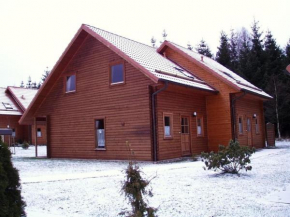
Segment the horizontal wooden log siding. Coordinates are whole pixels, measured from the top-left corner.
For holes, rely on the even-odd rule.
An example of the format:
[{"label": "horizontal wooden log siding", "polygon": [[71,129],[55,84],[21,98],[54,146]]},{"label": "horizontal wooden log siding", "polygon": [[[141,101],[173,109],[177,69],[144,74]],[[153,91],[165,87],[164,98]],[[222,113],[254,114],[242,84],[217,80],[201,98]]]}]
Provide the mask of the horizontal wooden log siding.
[{"label": "horizontal wooden log siding", "polygon": [[[130,64],[125,62],[126,77],[124,85],[116,85],[110,86],[109,81],[109,64],[115,61],[122,60],[120,57],[89,35],[56,82],[46,98],[34,116],[39,117],[50,115],[51,130],[49,134],[51,157],[56,158],[84,158],[107,159],[129,159],[128,147],[125,146],[128,140],[135,154],[134,158],[140,160],[152,160],[151,129],[150,122],[151,118],[150,113],[150,95],[149,86],[153,82]],[[95,151],[95,119],[105,117],[106,151]],[[70,93],[64,93],[64,80],[66,75],[76,72],[76,92]]]},{"label": "horizontal wooden log siding", "polygon": [[[157,111],[158,117],[157,121],[158,125],[158,159],[161,160],[173,158],[177,158],[182,156],[181,147],[181,116],[189,116],[190,126],[191,152],[199,155],[203,151],[207,151],[207,133],[206,102],[206,98],[205,93],[200,91],[189,88],[178,87],[170,85],[168,89],[162,92],[157,95]],[[164,139],[163,113],[173,113],[173,139]],[[204,137],[197,137],[196,117],[193,117],[193,112],[197,112],[198,114],[203,116],[204,122]]]},{"label": "horizontal wooden log siding", "polygon": [[198,66],[191,61],[185,58],[168,47],[165,52],[166,52],[166,56],[183,67],[191,71],[196,76],[204,80],[210,85],[218,90],[219,94],[212,96],[207,96],[206,99],[208,135],[208,144],[209,150],[217,151],[219,144],[227,145],[230,139],[232,139],[231,117],[230,102],[230,93],[235,93],[237,91],[208,72]]},{"label": "horizontal wooden log siding", "polygon": [[[261,100],[255,100],[251,97],[246,95],[245,97],[240,99],[236,101],[236,131],[238,136],[237,138],[241,145],[248,145],[247,136],[247,129],[246,118],[249,117],[251,118],[252,138],[253,146],[257,148],[261,148],[265,147],[265,125],[264,120],[263,105],[263,101]],[[243,134],[239,134],[239,130],[238,121],[239,116],[242,117],[243,121]],[[259,133],[257,134],[256,135],[255,120],[253,117],[253,114],[256,114],[257,116],[259,128]]]},{"label": "horizontal wooden log siding", "polygon": [[[15,129],[15,135],[16,133],[15,142],[18,142],[19,140],[24,141],[24,140],[28,141],[29,139],[29,134],[28,125],[19,125],[19,123],[18,122],[21,116],[15,115],[0,115],[0,128],[7,128],[7,126],[8,124],[10,129]],[[5,136],[5,141],[8,145],[9,140],[9,136]]]}]

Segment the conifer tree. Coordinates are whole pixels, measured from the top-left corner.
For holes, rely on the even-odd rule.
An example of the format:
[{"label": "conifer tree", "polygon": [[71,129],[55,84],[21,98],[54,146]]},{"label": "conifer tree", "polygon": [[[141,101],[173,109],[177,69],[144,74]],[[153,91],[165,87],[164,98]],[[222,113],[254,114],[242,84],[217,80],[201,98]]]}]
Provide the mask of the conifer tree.
[{"label": "conifer tree", "polygon": [[25,217],[26,215],[24,209],[25,203],[22,199],[21,194],[18,171],[13,167],[11,160],[11,153],[7,145],[3,143],[0,136],[0,216],[3,217]]},{"label": "conifer tree", "polygon": [[155,47],[156,41],[156,40],[153,36],[151,39],[151,43],[153,47]]},{"label": "conifer tree", "polygon": [[231,64],[230,52],[230,48],[227,35],[226,34],[223,30],[221,33],[220,40],[220,47],[219,45],[218,50],[216,56],[216,61],[223,65],[224,66],[228,68],[230,68]]},{"label": "conifer tree", "polygon": [[286,46],[285,51],[285,57],[286,65],[290,64],[290,38]]},{"label": "conifer tree", "polygon": [[281,139],[280,121],[281,117],[281,111],[283,108],[282,101],[288,100],[286,96],[282,97],[287,90],[285,89],[283,84],[283,80],[287,80],[286,76],[283,72],[283,61],[282,50],[277,46],[276,41],[273,37],[271,32],[269,30],[265,37],[264,48],[265,46],[265,72],[263,81],[264,83],[262,84],[267,92],[272,93],[274,100],[269,101],[265,103],[266,107],[266,120],[276,124],[277,128],[278,138]]},{"label": "conifer tree", "polygon": [[23,88],[24,88],[24,82],[22,80],[21,83],[20,87]]},{"label": "conifer tree", "polygon": [[251,81],[250,80],[251,76],[251,64],[249,58],[251,48],[250,45],[250,39],[246,36],[248,35],[243,35],[241,40],[241,44],[239,52],[239,61],[238,70],[238,74],[247,80]]},{"label": "conifer tree", "polygon": [[237,36],[233,29],[231,31],[230,45],[229,43],[230,53],[230,60],[231,64],[230,65],[230,69],[235,72],[239,71],[238,70],[238,63],[239,59],[238,58],[237,41]]},{"label": "conifer tree", "polygon": [[251,67],[251,75],[249,75],[249,78],[252,83],[258,87],[262,88],[263,90],[264,86],[264,80],[263,82],[264,75],[263,77],[264,71],[265,57],[263,47],[263,40],[261,39],[263,32],[260,32],[260,28],[258,25],[259,21],[254,21],[252,28],[252,35],[251,39],[252,43],[249,59]]},{"label": "conifer tree", "polygon": [[212,54],[210,49],[208,45],[207,44],[203,38],[197,46],[196,45],[196,50],[198,53],[208,57],[211,58],[213,57],[213,54]]},{"label": "conifer tree", "polygon": [[42,74],[42,79],[41,77],[42,83],[42,85],[50,73],[50,69],[49,71],[47,66],[46,70],[44,70],[44,74]]},{"label": "conifer tree", "polygon": [[190,43],[189,41],[187,44],[187,48],[190,50],[194,49],[193,48],[191,44]]}]

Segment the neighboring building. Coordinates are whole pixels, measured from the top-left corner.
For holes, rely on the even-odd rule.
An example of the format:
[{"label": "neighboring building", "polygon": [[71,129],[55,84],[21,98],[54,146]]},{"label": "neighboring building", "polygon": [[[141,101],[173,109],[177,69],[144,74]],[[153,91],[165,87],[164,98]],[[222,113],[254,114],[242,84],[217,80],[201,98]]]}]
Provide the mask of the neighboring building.
[{"label": "neighboring building", "polygon": [[186,156],[204,151],[217,150],[219,144],[227,144],[230,139],[236,138],[244,145],[254,146],[260,148],[265,146],[265,127],[263,109],[263,101],[272,97],[211,59],[193,52],[173,43],[166,41],[157,49],[88,25],[82,25],[78,32],[70,43],[20,120],[21,124],[35,123],[39,119],[45,119],[47,126],[47,137],[48,157],[61,158],[127,159],[130,157],[126,141],[130,143],[134,153],[134,158],[138,160],[161,160]]},{"label": "neighboring building", "polygon": [[[11,142],[15,142],[20,143],[24,141],[28,141],[35,145],[35,140],[32,136],[35,130],[32,124],[28,125],[19,125],[18,121],[19,121],[21,117],[36,94],[38,90],[34,89],[30,89],[17,87],[12,87],[10,86],[6,88],[0,88],[0,128],[10,128],[12,131],[12,137],[2,135],[2,139],[7,143],[9,143],[9,139],[11,139],[10,143]],[[45,135],[46,129],[46,124],[41,124],[43,125],[38,124],[38,131],[43,132],[43,136],[38,132],[38,144],[46,144],[46,139]]]}]

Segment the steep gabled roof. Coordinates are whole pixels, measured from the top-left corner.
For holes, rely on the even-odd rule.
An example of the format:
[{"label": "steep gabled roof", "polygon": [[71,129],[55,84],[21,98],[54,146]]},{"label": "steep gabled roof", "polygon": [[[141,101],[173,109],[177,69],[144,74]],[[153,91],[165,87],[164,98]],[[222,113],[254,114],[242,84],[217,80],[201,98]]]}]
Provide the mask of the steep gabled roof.
[{"label": "steep gabled roof", "polygon": [[17,105],[16,104],[6,91],[6,88],[0,88],[0,115],[22,115],[22,111],[18,109]]},{"label": "steep gabled roof", "polygon": [[165,50],[166,47],[169,47],[175,51],[179,53],[200,67],[208,71],[212,72],[212,74],[229,85],[230,86],[239,91],[247,91],[264,98],[272,98],[269,94],[265,93],[262,89],[260,89],[244,79],[238,75],[212,59],[197,53],[174,43],[172,42],[166,41],[158,48],[158,52],[161,53]]},{"label": "steep gabled roof", "polygon": [[7,93],[8,91],[19,106],[20,106],[23,111],[25,111],[28,107],[29,105],[32,101],[36,94],[38,90],[39,89],[33,89],[17,87],[9,86],[6,91]]},{"label": "steep gabled roof", "polygon": [[149,46],[123,37],[88,25],[83,24],[78,31],[54,67],[44,83],[23,115],[19,122],[23,124],[25,119],[29,116],[32,117],[38,108],[37,106],[41,104],[64,69],[85,40],[88,35],[90,35],[95,38],[103,44],[139,70],[146,76],[151,79],[155,83],[157,83],[164,80],[179,84],[212,92],[217,92],[216,90],[184,69],[164,57],[157,52],[155,48]]}]

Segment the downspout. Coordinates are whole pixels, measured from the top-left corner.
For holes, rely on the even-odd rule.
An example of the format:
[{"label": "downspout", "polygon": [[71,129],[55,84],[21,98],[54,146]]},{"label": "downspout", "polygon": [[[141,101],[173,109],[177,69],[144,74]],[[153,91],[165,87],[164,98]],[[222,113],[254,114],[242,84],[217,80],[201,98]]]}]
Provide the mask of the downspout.
[{"label": "downspout", "polygon": [[165,81],[165,86],[160,89],[152,94],[152,112],[153,128],[153,159],[156,163],[157,159],[157,141],[156,124],[156,119],[155,102],[155,96],[159,93],[167,89],[168,85],[168,81]]},{"label": "downspout", "polygon": [[232,99],[232,112],[233,128],[233,141],[236,141],[237,136],[236,135],[236,115],[235,102],[239,99],[240,99],[246,95],[246,94],[245,90],[242,95],[239,96]]}]

